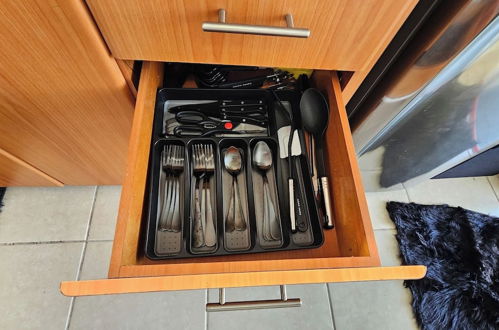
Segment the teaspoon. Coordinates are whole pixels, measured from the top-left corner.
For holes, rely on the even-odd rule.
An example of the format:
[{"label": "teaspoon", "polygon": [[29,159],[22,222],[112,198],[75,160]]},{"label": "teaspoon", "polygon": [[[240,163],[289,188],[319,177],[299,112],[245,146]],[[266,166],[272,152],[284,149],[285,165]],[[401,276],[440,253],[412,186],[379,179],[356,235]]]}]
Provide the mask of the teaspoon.
[{"label": "teaspoon", "polygon": [[269,241],[281,239],[280,226],[272,199],[270,195],[269,182],[268,184],[267,172],[272,166],[272,154],[268,144],[263,141],[259,141],[255,146],[253,152],[253,163],[260,171],[262,175],[263,185],[263,231],[263,239]]},{"label": "teaspoon", "polygon": [[225,222],[225,229],[227,232],[231,232],[235,230],[240,231],[244,231],[247,227],[239,194],[239,190],[237,178],[242,168],[242,157],[238,147],[231,146],[224,151],[224,165],[226,169],[233,178],[232,185],[232,190],[231,194]]}]

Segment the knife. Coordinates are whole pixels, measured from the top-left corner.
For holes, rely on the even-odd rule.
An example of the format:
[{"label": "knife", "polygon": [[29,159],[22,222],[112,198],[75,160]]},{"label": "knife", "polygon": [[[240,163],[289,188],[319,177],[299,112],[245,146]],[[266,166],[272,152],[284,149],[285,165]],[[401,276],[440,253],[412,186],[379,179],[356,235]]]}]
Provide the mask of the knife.
[{"label": "knife", "polygon": [[268,126],[268,120],[266,117],[260,116],[253,116],[239,115],[221,114],[220,119],[225,120],[229,120],[236,123],[241,123],[250,124],[265,128]]},{"label": "knife", "polygon": [[248,113],[256,111],[266,113],[266,108],[264,102],[261,100],[219,100],[211,102],[196,104],[188,104],[171,107],[168,112],[175,114],[181,111],[199,111],[204,113],[208,115],[218,116],[221,112],[229,112]]}]

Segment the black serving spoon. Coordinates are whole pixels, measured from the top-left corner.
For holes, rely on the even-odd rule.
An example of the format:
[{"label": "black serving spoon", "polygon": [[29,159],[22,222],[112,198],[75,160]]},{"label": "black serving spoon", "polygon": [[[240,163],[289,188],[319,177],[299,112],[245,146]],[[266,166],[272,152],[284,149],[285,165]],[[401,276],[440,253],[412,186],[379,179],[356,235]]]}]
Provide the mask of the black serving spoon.
[{"label": "black serving spoon", "polygon": [[314,183],[314,189],[317,189],[316,193],[320,196],[322,195],[326,217],[324,226],[327,228],[333,228],[334,226],[328,180],[326,173],[324,157],[324,136],[327,128],[329,117],[329,107],[325,97],[316,89],[310,88],[305,90],[301,98],[300,105],[300,111],[303,128],[313,136],[312,153],[311,158],[314,176],[313,179],[317,183]]}]

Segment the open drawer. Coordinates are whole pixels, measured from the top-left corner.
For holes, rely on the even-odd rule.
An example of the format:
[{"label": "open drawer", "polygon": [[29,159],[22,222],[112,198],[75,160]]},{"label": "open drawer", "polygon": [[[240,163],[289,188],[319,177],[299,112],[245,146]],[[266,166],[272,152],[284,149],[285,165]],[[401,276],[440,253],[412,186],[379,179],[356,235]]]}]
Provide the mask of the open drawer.
[{"label": "open drawer", "polygon": [[326,137],[327,161],[335,214],[335,230],[324,230],[325,242],[321,247],[314,249],[212,257],[162,260],[153,261],[144,257],[143,231],[143,220],[151,136],[157,88],[163,83],[163,64],[158,62],[144,62],[142,70],[129,149],[127,170],[124,181],[109,273],[109,279],[66,282],[61,283],[61,292],[68,296],[74,296],[190,289],[334,282],[423,278],[427,269],[423,266],[381,267],[356,158],[337,74],[333,71],[316,71],[313,76],[314,85],[327,95],[330,106],[330,120]]}]

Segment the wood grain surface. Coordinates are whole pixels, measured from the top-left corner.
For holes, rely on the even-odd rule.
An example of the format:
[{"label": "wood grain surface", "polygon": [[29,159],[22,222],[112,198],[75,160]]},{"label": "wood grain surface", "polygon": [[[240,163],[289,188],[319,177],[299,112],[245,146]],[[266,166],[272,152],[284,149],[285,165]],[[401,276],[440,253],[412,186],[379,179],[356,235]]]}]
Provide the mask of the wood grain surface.
[{"label": "wood grain surface", "polygon": [[[126,171],[122,189],[117,223],[109,272],[109,277],[118,277],[123,258],[135,258],[138,250],[137,242],[134,242],[141,224],[147,174],[154,112],[156,101],[156,90],[162,84],[164,65],[159,62],[143,62],[132,128],[130,136],[130,142],[128,150]],[[133,256],[130,256],[130,249],[134,249]]]},{"label": "wood grain surface", "polygon": [[134,68],[134,61],[132,60],[124,60],[116,59],[117,64],[121,71],[134,98],[136,98],[137,94],[137,90],[133,82]]},{"label": "wood grain surface", "polygon": [[29,164],[1,149],[0,150],[0,187],[15,186],[62,186],[62,183],[47,175]]},{"label": "wood grain surface", "polygon": [[333,202],[335,218],[338,234],[338,244],[342,250],[342,255],[363,255],[378,256],[375,240],[362,181],[345,106],[342,96],[340,83],[336,72],[326,71],[315,71],[312,78],[314,84],[327,98],[330,107],[328,128],[325,137],[326,151],[325,160],[328,165],[328,174]]},{"label": "wood grain surface", "polygon": [[332,188],[334,206],[337,223],[336,229],[325,231],[325,241],[322,247],[313,249],[203,258],[175,259],[156,261],[149,260],[143,256],[142,240],[144,200],[149,158],[150,142],[156,90],[162,79],[162,64],[153,62],[145,62],[140,83],[129,152],[128,168],[123,190],[109,274],[110,278],[119,277],[199,274],[208,274],[228,272],[243,272],[342,267],[362,267],[380,265],[371,224],[357,166],[344,106],[341,100],[339,81],[335,72],[327,71],[318,72],[313,78],[317,85],[326,92],[332,105],[328,133],[327,149]]},{"label": "wood grain surface", "polygon": [[[202,258],[178,259],[155,261],[144,258],[141,236],[143,225],[143,215],[152,125],[157,87],[162,84],[163,63],[145,62],[143,67],[129,149],[127,173],[123,188],[109,273],[111,279],[63,282],[60,289],[63,294],[70,296],[193,289],[206,288],[288,284],[403,279],[415,279],[423,277],[426,271],[424,266],[376,267],[380,264],[354,151],[345,111],[340,92],[340,84],[336,73],[329,71],[315,72],[313,82],[327,94],[331,107],[327,145],[329,174],[338,177],[333,179],[334,207],[336,217],[336,229],[325,231],[326,241],[321,248],[305,250]],[[338,196],[339,192],[346,196]]]},{"label": "wood grain surface", "polygon": [[60,291],[67,296],[84,296],[129,293],[180,290],[210,288],[260,286],[333,282],[372,281],[402,279],[420,279],[426,275],[426,266],[395,266],[391,267],[381,267],[338,269],[312,270],[287,271],[275,272],[232,273],[203,275],[175,276],[111,279],[61,282]]},{"label": "wood grain surface", "polygon": [[[255,0],[241,1],[219,0],[202,1],[196,0],[152,0],[148,1],[132,0],[86,0],[111,50],[117,58],[162,61],[270,66],[356,71],[366,69],[376,60],[397,31],[415,5],[417,0],[398,1],[394,0],[272,0]],[[200,25],[205,21],[217,21],[219,8],[227,9],[227,23],[280,26],[285,27],[284,15],[293,14],[295,26],[312,30],[308,39],[203,32]]]},{"label": "wood grain surface", "polygon": [[24,0],[20,1],[2,1],[0,13],[0,147],[9,153],[39,169],[48,175],[65,184],[77,185],[120,184],[124,173],[127,146],[133,115],[133,98],[115,60],[111,57],[83,1],[49,0],[42,1]]}]

